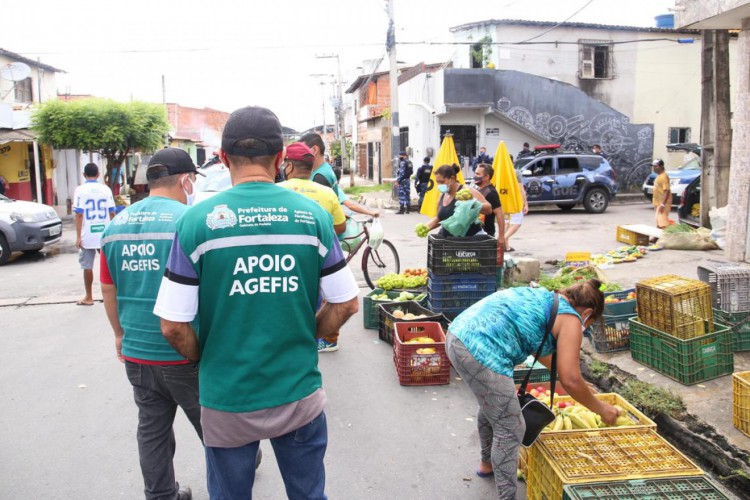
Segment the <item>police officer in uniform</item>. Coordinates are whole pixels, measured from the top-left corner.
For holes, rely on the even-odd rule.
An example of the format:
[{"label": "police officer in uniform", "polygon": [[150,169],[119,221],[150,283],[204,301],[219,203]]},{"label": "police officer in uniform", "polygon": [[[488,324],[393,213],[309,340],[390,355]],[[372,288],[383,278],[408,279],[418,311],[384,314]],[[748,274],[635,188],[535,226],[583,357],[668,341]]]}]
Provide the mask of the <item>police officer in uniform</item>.
[{"label": "police officer in uniform", "polygon": [[399,155],[399,165],[397,177],[399,202],[400,208],[398,214],[408,214],[410,211],[410,181],[413,171],[413,167],[411,162],[408,158],[406,151],[401,151]]}]

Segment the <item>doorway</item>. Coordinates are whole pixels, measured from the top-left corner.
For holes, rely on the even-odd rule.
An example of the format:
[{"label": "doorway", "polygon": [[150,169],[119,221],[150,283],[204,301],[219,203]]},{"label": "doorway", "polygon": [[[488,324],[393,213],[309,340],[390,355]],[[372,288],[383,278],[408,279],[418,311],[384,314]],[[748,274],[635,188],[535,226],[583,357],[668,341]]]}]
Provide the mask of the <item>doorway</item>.
[{"label": "doorway", "polygon": [[450,132],[453,136],[456,152],[459,157],[459,161],[471,160],[476,156],[477,134],[477,126],[473,125],[441,125],[440,130],[440,145],[446,133]]},{"label": "doorway", "polygon": [[[47,200],[45,170],[44,164],[42,160],[42,152],[40,147],[39,156],[40,163],[38,171],[34,159],[34,150],[33,143],[29,143],[27,153],[27,162],[29,174],[29,179],[31,195],[31,200],[35,202],[46,204],[50,204],[49,200]],[[39,201],[37,194],[37,172],[41,175],[39,182],[41,189],[42,199]]]}]

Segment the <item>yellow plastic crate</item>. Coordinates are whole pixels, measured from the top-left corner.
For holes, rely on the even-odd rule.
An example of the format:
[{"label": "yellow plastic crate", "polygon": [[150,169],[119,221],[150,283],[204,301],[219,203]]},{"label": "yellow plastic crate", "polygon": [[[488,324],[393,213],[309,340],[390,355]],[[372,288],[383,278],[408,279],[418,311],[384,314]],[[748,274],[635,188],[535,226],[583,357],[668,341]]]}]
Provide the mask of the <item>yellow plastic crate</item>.
[{"label": "yellow plastic crate", "polygon": [[[618,394],[614,393],[603,393],[599,394],[594,394],[596,398],[609,404],[621,406],[628,413],[625,415],[633,421],[633,425],[626,427],[627,429],[640,428],[645,428],[656,429],[657,425],[650,419]],[[519,462],[518,467],[525,475],[528,471],[529,449],[521,447],[519,451]],[[594,432],[604,432],[620,428],[615,427],[610,428],[606,428],[586,430],[581,429],[552,431],[546,429],[542,432],[546,434],[555,433]],[[570,402],[575,400],[570,396],[565,395],[561,396],[555,396],[554,403],[565,402]]]},{"label": "yellow plastic crate", "polygon": [[667,275],[642,281],[636,284],[637,306],[638,314],[641,322],[648,326],[683,340],[687,340],[714,332],[712,303],[710,286],[704,282],[675,275]]},{"label": "yellow plastic crate", "polygon": [[696,476],[704,475],[703,471],[653,430],[646,428],[617,428],[599,432],[584,432],[543,434],[529,451],[527,479],[527,498],[531,500],[562,499],[564,485],[643,479]]},{"label": "yellow plastic crate", "polygon": [[750,371],[733,373],[733,424],[742,433],[750,437]]},{"label": "yellow plastic crate", "polygon": [[618,225],[616,235],[616,241],[624,243],[629,245],[648,246],[650,243],[650,236],[645,234],[641,234],[627,229]]},{"label": "yellow plastic crate", "polygon": [[568,252],[565,256],[566,266],[579,267],[589,265],[591,257],[591,252]]},{"label": "yellow plastic crate", "polygon": [[[603,393],[593,395],[598,399],[612,405],[617,405],[623,408],[627,412],[626,416],[633,422],[633,426],[624,427],[628,429],[639,428],[647,428],[656,429],[657,425],[650,419],[618,394],[614,393]],[[593,429],[588,430],[582,429],[553,431],[545,430],[542,433],[563,433],[586,432],[598,432],[621,429],[617,427],[605,428]],[[571,396],[566,395],[564,396],[555,396],[554,403],[575,401]]]}]

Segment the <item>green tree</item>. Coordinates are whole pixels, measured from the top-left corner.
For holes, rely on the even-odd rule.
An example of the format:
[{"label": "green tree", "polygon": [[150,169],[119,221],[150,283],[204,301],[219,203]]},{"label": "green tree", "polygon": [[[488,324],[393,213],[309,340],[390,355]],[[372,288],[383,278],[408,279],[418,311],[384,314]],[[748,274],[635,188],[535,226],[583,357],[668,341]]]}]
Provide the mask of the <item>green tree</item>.
[{"label": "green tree", "polygon": [[124,103],[106,99],[94,98],[68,102],[51,100],[37,106],[32,115],[32,128],[39,136],[39,141],[61,149],[77,149],[88,152],[97,152],[107,159],[105,181],[112,186],[115,181],[113,172],[121,167],[128,154],[137,151],[152,151],[164,145],[164,137],[170,129],[166,109],[162,105],[137,101]]}]

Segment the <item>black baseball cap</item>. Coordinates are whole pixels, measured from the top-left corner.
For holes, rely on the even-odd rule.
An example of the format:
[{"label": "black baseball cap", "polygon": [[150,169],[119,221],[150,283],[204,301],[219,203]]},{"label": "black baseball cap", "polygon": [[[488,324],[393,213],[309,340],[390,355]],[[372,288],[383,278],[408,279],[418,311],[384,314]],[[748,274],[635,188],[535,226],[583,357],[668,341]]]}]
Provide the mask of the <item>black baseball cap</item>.
[{"label": "black baseball cap", "polygon": [[[163,177],[185,173],[195,173],[201,175],[205,175],[198,171],[196,166],[187,152],[179,148],[171,147],[167,147],[156,152],[149,161],[146,177],[150,181],[155,180]],[[158,166],[166,167],[166,170],[153,168]]]},{"label": "black baseball cap", "polygon": [[[222,137],[222,150],[227,154],[248,157],[269,156],[280,152],[284,149],[282,128],[279,119],[273,112],[266,108],[254,106],[248,106],[232,112],[223,130]],[[251,138],[254,142],[253,147],[247,147],[243,148],[237,147],[237,143]]]}]

